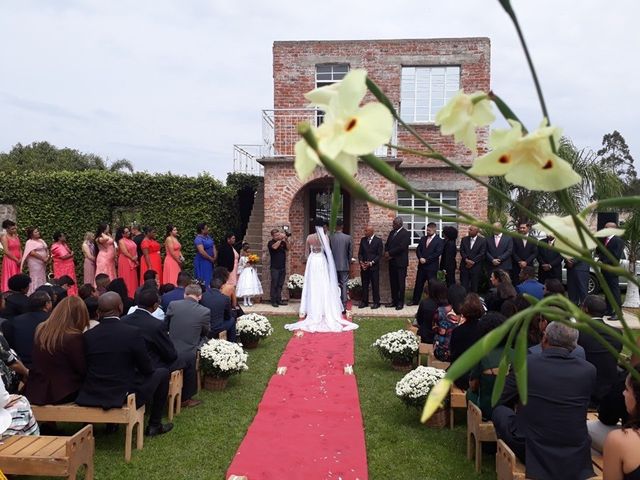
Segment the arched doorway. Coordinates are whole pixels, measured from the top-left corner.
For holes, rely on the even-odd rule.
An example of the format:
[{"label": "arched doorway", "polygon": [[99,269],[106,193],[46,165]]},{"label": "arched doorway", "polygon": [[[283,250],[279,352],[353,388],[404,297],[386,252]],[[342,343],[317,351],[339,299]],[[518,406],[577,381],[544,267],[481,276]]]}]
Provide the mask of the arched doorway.
[{"label": "arched doorway", "polygon": [[[331,219],[331,208],[333,188],[333,183],[332,179],[321,179],[308,184],[305,188],[306,220],[307,229],[306,234],[314,231],[313,224],[316,218],[321,217],[328,221]],[[343,229],[345,233],[349,234],[351,230],[351,198],[349,194],[346,190],[341,189],[339,209],[337,218],[343,221]]]}]

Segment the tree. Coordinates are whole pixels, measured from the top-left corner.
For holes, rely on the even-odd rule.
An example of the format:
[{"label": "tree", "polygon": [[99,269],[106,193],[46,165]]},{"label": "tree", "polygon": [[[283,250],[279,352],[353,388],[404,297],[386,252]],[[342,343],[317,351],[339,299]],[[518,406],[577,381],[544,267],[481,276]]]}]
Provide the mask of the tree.
[{"label": "tree", "polygon": [[597,154],[601,159],[602,163],[612,169],[625,185],[630,185],[637,180],[637,173],[634,166],[634,160],[631,154],[628,146],[623,136],[616,130],[611,133],[605,134],[602,141],[603,148],[599,149]]},{"label": "tree", "polygon": [[120,171],[124,169],[133,172],[133,165],[127,159],[116,160],[110,165],[98,155],[80,152],[74,149],[66,148],[59,148],[45,141],[46,142],[35,142],[25,146],[19,143],[13,146],[9,153],[0,153],[0,171],[8,172],[17,171],[70,171],[101,170]]}]

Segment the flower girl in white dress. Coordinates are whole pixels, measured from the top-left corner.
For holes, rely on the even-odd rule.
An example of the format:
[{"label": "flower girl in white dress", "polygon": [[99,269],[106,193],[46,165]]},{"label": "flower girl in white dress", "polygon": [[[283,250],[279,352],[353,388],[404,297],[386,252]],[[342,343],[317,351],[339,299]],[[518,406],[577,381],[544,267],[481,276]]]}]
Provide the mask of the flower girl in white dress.
[{"label": "flower girl in white dress", "polygon": [[257,255],[252,255],[249,250],[249,244],[245,242],[242,245],[242,250],[238,265],[239,276],[236,288],[236,293],[237,297],[243,297],[243,306],[252,306],[253,304],[250,298],[255,297],[262,296],[263,290],[255,268],[253,266],[251,262],[252,257],[256,262],[258,258]]}]

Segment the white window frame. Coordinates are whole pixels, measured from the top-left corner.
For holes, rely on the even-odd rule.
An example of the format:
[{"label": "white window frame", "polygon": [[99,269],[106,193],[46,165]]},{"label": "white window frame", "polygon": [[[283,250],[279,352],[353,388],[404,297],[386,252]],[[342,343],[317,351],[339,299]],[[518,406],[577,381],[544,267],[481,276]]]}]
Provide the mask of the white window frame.
[{"label": "white window frame", "polygon": [[[405,122],[415,124],[426,124],[434,122],[437,112],[460,90],[461,76],[461,67],[457,65],[446,65],[442,66],[403,66],[401,72],[401,92],[400,115]],[[442,105],[434,105],[434,73],[443,75],[442,85],[438,87],[443,99]]]},{"label": "white window frame", "polygon": [[[350,65],[347,63],[328,63],[316,64],[315,69],[315,82],[317,88],[335,83],[343,79],[350,70]],[[330,68],[329,78],[324,78],[320,79],[319,74],[322,75],[326,74],[328,72],[322,72],[322,74],[318,71],[318,67],[326,67]],[[337,71],[338,66],[342,70],[346,67],[346,71]]]},{"label": "white window frame", "polygon": [[[416,247],[420,238],[425,234],[425,228],[428,223],[433,222],[437,225],[437,232],[440,236],[444,226],[452,226],[458,229],[458,224],[454,221],[448,222],[442,219],[429,217],[430,209],[432,213],[445,216],[455,217],[455,214],[438,205],[429,205],[429,203],[405,190],[397,190],[397,204],[398,206],[411,208],[415,210],[422,210],[426,213],[423,215],[415,214],[409,214],[401,212],[396,213],[403,219],[404,226],[411,234],[411,247]],[[451,202],[452,206],[457,208],[459,204],[459,191],[427,191],[421,192],[435,200],[442,202]]]}]

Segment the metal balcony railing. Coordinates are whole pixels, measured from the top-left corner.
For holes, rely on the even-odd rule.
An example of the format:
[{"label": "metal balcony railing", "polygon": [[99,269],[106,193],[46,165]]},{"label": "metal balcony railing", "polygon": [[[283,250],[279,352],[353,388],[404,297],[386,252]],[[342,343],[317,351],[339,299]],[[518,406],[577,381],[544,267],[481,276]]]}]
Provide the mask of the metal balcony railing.
[{"label": "metal balcony railing", "polygon": [[234,173],[242,173],[261,176],[264,176],[264,169],[262,165],[258,163],[257,159],[267,156],[263,153],[264,149],[264,145],[250,144],[234,144],[233,159],[233,169]]}]

